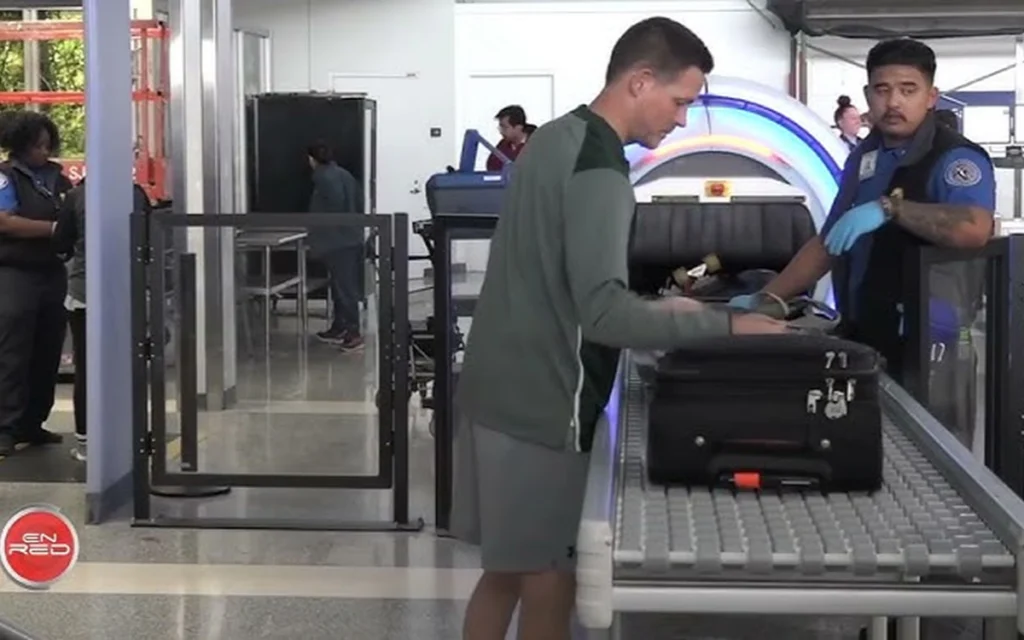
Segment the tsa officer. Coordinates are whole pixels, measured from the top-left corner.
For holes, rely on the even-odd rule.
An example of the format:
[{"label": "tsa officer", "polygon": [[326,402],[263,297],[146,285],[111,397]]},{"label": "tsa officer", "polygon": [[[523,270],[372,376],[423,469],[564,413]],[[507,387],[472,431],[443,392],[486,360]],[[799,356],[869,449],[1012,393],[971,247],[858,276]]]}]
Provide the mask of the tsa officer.
[{"label": "tsa officer", "polygon": [[[862,144],[850,154],[844,169],[840,189],[821,234],[807,243],[789,265],[765,288],[768,293],[787,298],[809,290],[830,270],[847,336],[877,348],[886,359],[891,373],[899,381],[904,371],[903,260],[906,253],[921,244],[958,248],[980,248],[992,235],[995,203],[994,167],[986,152],[954,130],[937,124],[933,111],[939,95],[934,85],[936,62],[934,52],[925,44],[908,38],[879,42],[867,57],[868,83],[864,90],[874,128]],[[950,278],[933,279],[932,341],[945,346],[940,351],[955,353],[966,328],[967,333],[981,292],[981,270],[962,268]],[[730,304],[740,307],[757,305],[759,294],[735,298]],[[973,419],[957,434],[969,445]]]},{"label": "tsa officer", "polygon": [[62,212],[62,197],[73,186],[62,172],[62,167],[49,159],[59,149],[60,139],[56,126],[45,114],[27,111],[8,113],[0,124],[0,144],[9,154],[8,159],[0,164],[0,456],[11,454],[18,443],[37,445],[61,443],[62,437],[43,428],[52,407],[66,328],[65,301],[67,278],[64,261],[72,249],[78,231],[73,216]]}]

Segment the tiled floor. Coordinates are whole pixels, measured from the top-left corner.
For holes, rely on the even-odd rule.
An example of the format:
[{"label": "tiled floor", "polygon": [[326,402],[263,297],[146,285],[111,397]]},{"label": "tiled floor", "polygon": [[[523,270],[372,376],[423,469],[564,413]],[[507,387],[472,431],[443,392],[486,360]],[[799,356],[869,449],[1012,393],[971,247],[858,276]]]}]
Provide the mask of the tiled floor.
[{"label": "tiled floor", "polygon": [[[464,603],[478,575],[476,551],[452,540],[437,538],[429,529],[415,534],[294,531],[131,528],[126,518],[100,527],[84,526],[82,486],[74,484],[0,484],[0,515],[29,503],[46,502],[64,509],[78,525],[83,548],[74,573],[46,593],[25,593],[9,582],[0,582],[0,615],[44,640],[104,640],[169,639],[251,640],[267,638],[299,640],[457,640]],[[295,347],[294,333],[283,319],[271,359],[259,354],[239,362],[239,405],[230,412],[200,415],[200,469],[213,473],[372,474],[376,470],[377,431],[375,350],[372,345],[362,354],[342,354],[327,346],[311,342],[303,355]],[[202,500],[153,498],[153,512],[184,516],[286,518],[315,522],[339,520],[387,520],[392,506],[386,492],[312,489],[235,489],[225,496]],[[637,640],[762,640],[766,635],[791,640],[856,639],[862,620],[733,619],[653,616],[627,620],[624,637]],[[428,431],[429,415],[414,409],[410,435],[411,515],[433,520],[433,442]],[[72,431],[66,389],[50,426],[59,431]],[[928,637],[946,639],[976,637],[946,630]],[[169,445],[169,462],[175,463],[180,447]]]}]

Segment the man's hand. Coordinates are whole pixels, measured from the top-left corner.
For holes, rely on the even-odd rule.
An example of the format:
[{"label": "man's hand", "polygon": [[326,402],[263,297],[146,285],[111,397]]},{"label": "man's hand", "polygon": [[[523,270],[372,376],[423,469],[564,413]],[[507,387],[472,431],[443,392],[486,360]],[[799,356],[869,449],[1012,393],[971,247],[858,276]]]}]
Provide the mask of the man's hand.
[{"label": "man's hand", "polygon": [[880,201],[873,201],[858,206],[851,209],[841,216],[826,236],[824,243],[828,253],[834,256],[842,255],[850,250],[861,236],[874,232],[886,222],[886,215]]},{"label": "man's hand", "polygon": [[735,335],[768,334],[776,334],[787,333],[791,331],[787,323],[759,314],[750,313],[748,314],[736,314],[731,317],[731,332]]}]

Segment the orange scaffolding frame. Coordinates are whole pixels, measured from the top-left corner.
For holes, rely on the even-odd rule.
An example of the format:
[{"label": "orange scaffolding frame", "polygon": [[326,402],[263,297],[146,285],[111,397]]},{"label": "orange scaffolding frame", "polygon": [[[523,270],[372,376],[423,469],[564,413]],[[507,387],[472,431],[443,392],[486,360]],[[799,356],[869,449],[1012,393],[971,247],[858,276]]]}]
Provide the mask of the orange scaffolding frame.
[{"label": "orange scaffolding frame", "polygon": [[[137,54],[133,76],[134,129],[136,137],[135,181],[143,187],[154,201],[167,199],[168,169],[166,135],[169,90],[168,61],[169,32],[165,24],[155,20],[132,20],[131,25],[133,49]],[[84,39],[84,24],[80,21],[0,21],[0,41],[44,41]],[[0,105],[28,105],[85,104],[85,92],[55,91],[0,91]],[[68,176],[75,182],[85,177],[86,169],[84,159],[60,159]]]}]

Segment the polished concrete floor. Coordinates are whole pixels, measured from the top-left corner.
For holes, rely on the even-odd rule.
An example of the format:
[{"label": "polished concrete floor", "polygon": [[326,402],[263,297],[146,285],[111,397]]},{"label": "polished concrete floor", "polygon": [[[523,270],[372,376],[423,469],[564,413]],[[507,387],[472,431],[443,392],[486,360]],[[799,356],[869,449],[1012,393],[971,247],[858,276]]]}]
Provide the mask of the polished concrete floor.
[{"label": "polished concrete floor", "polygon": [[[9,513],[28,503],[46,502],[64,509],[78,525],[82,544],[80,563],[70,576],[45,593],[27,593],[8,582],[0,582],[0,615],[42,640],[208,639],[213,640],[457,640],[465,602],[478,575],[478,556],[472,548],[437,536],[429,529],[433,516],[433,441],[429,434],[429,414],[413,407],[410,429],[411,514],[429,522],[426,531],[413,533],[132,528],[126,516],[104,526],[84,526],[83,487],[73,483],[0,483],[0,513]],[[271,340],[271,357],[257,351],[239,359],[239,403],[230,411],[199,415],[199,469],[214,473],[374,474],[377,467],[376,350],[371,340],[363,353],[345,354],[313,340],[298,342],[293,321],[282,317]],[[304,522],[313,526],[342,521],[387,521],[392,504],[386,492],[315,489],[235,489],[227,495],[201,500],[153,498],[153,516],[261,518]],[[853,619],[736,618],[649,616],[625,621],[626,640],[760,640],[770,636],[792,640],[856,639],[863,620]],[[69,392],[65,388],[49,427],[71,433]],[[946,640],[976,638],[977,630],[945,625],[927,638]],[[169,469],[180,460],[180,441],[171,440],[166,448]],[[177,403],[168,402],[168,422],[176,432]],[[313,319],[312,332],[322,327],[323,320]],[[67,445],[52,455],[67,456]]]}]

